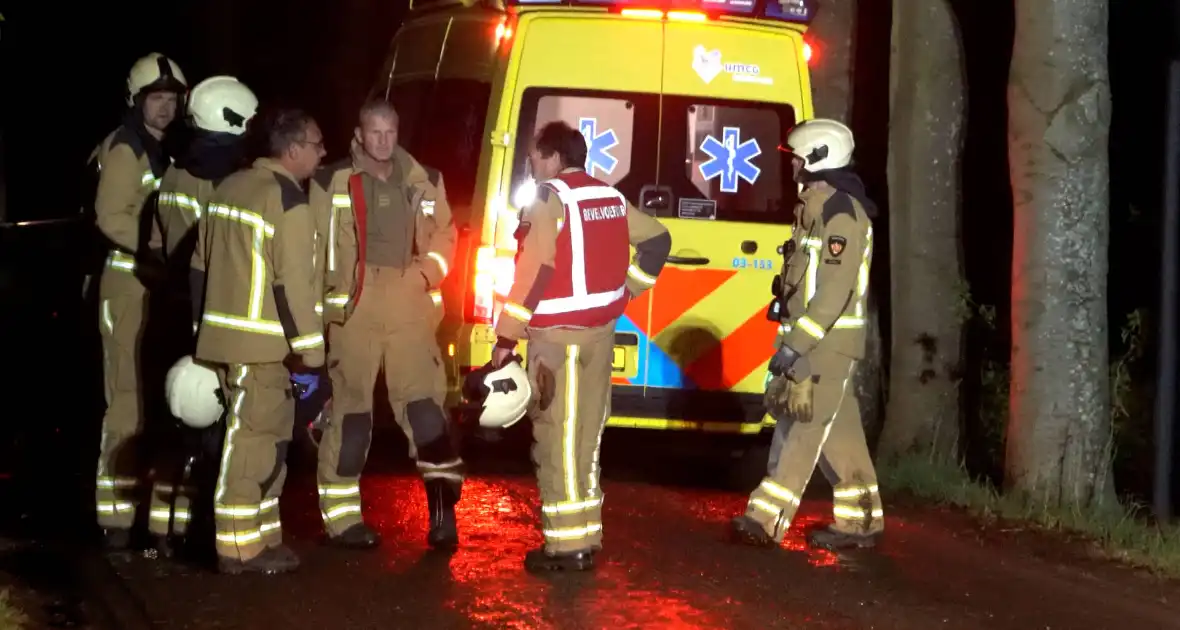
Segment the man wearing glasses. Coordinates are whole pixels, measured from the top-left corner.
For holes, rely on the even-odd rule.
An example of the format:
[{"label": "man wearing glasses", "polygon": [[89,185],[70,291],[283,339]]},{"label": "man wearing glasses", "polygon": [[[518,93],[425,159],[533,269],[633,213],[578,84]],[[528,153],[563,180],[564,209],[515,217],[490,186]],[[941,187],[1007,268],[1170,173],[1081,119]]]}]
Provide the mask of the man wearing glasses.
[{"label": "man wearing glasses", "polygon": [[286,454],[292,437],[294,408],[291,380],[313,390],[325,360],[325,345],[320,316],[316,313],[317,293],[314,222],[301,183],[312,175],[324,154],[322,131],[310,116],[296,109],[277,112],[267,127],[270,157],[256,160],[251,168],[231,175],[217,189],[198,224],[198,244],[193,261],[194,312],[201,313],[195,359],[217,367],[227,410],[227,426],[214,501],[216,547],[221,572],[235,574],[244,572],[279,573],[298,568],[298,557],[282,543],[279,502],[286,475]]}]

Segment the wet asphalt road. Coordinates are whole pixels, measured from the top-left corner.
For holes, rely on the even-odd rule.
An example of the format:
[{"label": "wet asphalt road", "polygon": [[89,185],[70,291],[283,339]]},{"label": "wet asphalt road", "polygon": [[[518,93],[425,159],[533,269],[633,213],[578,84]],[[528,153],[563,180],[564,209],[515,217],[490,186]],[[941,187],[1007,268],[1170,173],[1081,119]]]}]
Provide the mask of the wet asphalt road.
[{"label": "wet asphalt road", "polygon": [[451,556],[427,549],[425,497],[420,482],[393,447],[380,454],[362,483],[368,522],[386,538],[383,547],[366,553],[323,547],[312,479],[305,462],[288,483],[282,506],[287,540],[305,562],[298,573],[284,576],[220,576],[199,568],[129,555],[110,559],[154,627],[183,629],[488,628],[569,629],[640,628],[826,628],[830,629],[1159,628],[1180,627],[1180,587],[1103,563],[1059,559],[1022,537],[993,540],[967,518],[943,511],[886,504],[888,539],[879,550],[838,555],[804,548],[804,530],[826,520],[831,491],[821,479],[813,488],[783,550],[763,550],[734,546],[727,538],[727,522],[744,506],[745,494],[709,484],[710,469],[690,459],[666,464],[618,443],[627,439],[617,433],[605,443],[605,549],[594,573],[532,576],[520,565],[525,552],[539,545],[537,493],[524,460],[477,461],[458,510],[463,546]]}]

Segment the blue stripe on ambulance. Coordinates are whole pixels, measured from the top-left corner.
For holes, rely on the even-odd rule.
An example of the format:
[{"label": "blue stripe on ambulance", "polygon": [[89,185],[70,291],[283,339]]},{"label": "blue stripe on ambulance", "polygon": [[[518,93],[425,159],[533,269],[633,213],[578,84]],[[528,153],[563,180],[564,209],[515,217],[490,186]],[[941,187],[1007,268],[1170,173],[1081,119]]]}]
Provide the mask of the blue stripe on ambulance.
[{"label": "blue stripe on ambulance", "polygon": [[680,367],[660,348],[650,342],[647,335],[634,324],[630,318],[624,315],[616,322],[616,331],[635,334],[639,338],[638,355],[640,374],[636,379],[628,379],[633,385],[643,385],[643,366],[646,366],[646,385],[650,387],[659,387],[689,389],[695,389],[696,385],[688,377],[684,375]]}]

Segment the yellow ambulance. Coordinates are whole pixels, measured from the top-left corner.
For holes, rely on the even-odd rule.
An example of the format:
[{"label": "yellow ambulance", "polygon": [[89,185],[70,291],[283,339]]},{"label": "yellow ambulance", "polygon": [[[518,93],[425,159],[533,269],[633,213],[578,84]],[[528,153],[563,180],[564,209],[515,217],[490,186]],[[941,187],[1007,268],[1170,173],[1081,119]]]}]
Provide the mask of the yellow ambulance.
[{"label": "yellow ambulance", "polygon": [[672,232],[673,250],[655,288],[631,303],[617,326],[611,427],[758,435],[766,425],[761,400],[777,325],[766,317],[772,280],[782,264],[777,248],[788,238],[797,194],[788,159],[776,149],[793,123],[813,115],[808,68],[811,51],[803,36],[815,9],[814,0],[417,0],[396,36],[373,94],[386,96],[400,112],[400,141],[419,161],[442,170],[460,233],[460,247],[444,289],[445,318],[438,335],[450,363],[451,404],[457,408],[462,375],[488,362],[494,342],[493,323],[512,281],[518,210],[529,203],[537,185],[526,176],[527,145],[537,129],[550,121],[563,120],[583,132],[589,147],[586,170],[624,193],[636,207],[659,218]]}]

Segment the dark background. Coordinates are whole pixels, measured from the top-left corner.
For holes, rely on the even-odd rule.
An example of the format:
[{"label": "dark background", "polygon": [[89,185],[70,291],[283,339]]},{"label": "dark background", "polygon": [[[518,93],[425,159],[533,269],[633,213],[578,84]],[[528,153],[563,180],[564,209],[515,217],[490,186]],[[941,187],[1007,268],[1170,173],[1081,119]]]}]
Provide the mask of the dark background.
[{"label": "dark background", "polygon": [[[236,74],[267,104],[287,103],[307,107],[320,120],[331,157],[343,154],[357,108],[369,90],[408,2],[367,0],[207,0],[156,4],[58,3],[26,1],[0,3],[0,127],[3,136],[8,221],[69,217],[77,213],[80,172],[91,149],[119,123],[127,70],[136,58],[156,50],[178,61],[191,86],[212,74]],[[1110,308],[1112,357],[1121,352],[1120,328],[1128,311],[1147,308],[1148,355],[1134,367],[1143,409],[1131,430],[1150,444],[1150,402],[1155,348],[1150,313],[1157,303],[1166,59],[1171,11],[1166,0],[1111,1],[1110,61],[1113,92]],[[969,116],[963,165],[963,229],[968,281],[975,301],[996,307],[996,329],[973,322],[969,335],[965,403],[970,455],[994,430],[977,411],[987,394],[978,374],[987,360],[1002,365],[1007,362],[1012,214],[1006,155],[1006,81],[1013,31],[1012,3],[955,0],[966,50],[969,91]],[[71,403],[70,388],[92,378],[88,358],[76,348],[71,326],[88,326],[91,314],[79,312],[71,249],[61,236],[47,230],[18,240],[7,234],[0,246],[5,338],[19,378],[9,383],[6,421],[35,422],[56,428],[90,418]],[[890,2],[863,0],[857,34],[856,99],[852,123],[858,134],[858,159],[872,194],[884,208],[888,201],[885,177]],[[1149,492],[1150,448],[1120,472],[1123,491]],[[888,313],[888,250],[875,259],[874,284]],[[976,471],[995,474],[995,456],[977,453],[970,458]],[[887,231],[888,213],[878,223]]]}]

